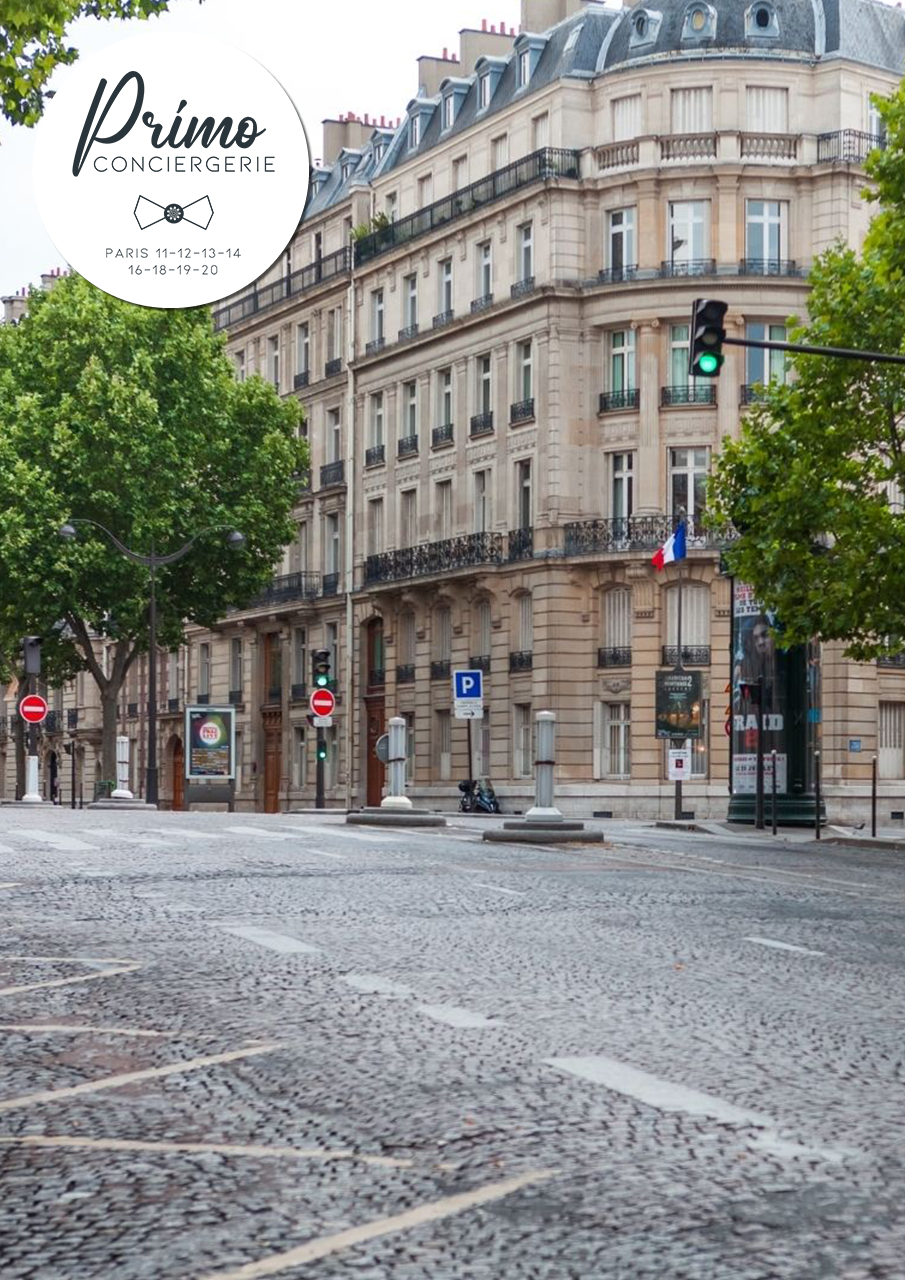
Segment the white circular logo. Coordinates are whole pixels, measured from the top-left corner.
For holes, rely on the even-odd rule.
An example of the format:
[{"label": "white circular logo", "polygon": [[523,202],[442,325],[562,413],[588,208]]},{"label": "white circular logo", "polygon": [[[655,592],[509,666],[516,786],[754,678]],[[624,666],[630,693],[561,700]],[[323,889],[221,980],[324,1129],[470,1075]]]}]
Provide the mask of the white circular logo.
[{"label": "white circular logo", "polygon": [[258,279],[285,249],[301,218],[307,196],[310,162],[306,135],[294,106],[280,84],[258,62],[234,47],[205,37],[146,33],[77,62],[37,128],[34,175],[38,207],[53,242],[74,269],[104,291],[130,302],[164,308],[196,306],[219,300]]},{"label": "white circular logo", "polygon": [[209,745],[213,745],[217,743],[221,736],[221,730],[215,723],[207,722],[202,725],[199,732],[199,735],[202,741]]}]

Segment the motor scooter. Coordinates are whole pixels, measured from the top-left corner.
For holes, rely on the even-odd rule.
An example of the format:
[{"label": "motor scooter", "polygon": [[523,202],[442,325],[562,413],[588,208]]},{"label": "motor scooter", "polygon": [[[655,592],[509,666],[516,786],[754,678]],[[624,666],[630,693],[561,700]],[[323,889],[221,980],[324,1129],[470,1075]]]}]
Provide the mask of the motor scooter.
[{"label": "motor scooter", "polygon": [[489,781],[477,780],[466,780],[458,784],[458,788],[462,794],[460,802],[460,811],[468,813],[484,813],[499,814],[501,810],[493,789]]}]

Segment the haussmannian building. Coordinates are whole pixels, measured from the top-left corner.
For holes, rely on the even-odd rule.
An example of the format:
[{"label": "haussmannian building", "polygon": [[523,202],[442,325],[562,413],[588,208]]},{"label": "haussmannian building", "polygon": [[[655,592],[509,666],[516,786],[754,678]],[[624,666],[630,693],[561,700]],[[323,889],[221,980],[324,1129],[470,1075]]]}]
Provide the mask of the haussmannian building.
[{"label": "haussmannian building", "polygon": [[[419,58],[416,91],[398,118],[347,115],[327,121],[307,212],[284,256],[263,279],[213,310],[240,379],[257,373],[303,404],[312,465],[299,483],[296,536],[268,589],[209,633],[192,629],[183,652],[160,655],[162,800],[179,802],[184,700],[234,703],[240,710],[240,805],[274,812],[313,804],[315,736],[306,719],[312,648],[332,650],[340,701],[328,744],[328,804],[379,803],[384,774],[372,748],[392,714],[408,720],[412,795],[427,806],[454,807],[460,778],[490,776],[506,809],[524,809],[532,791],[534,714],[547,709],[558,715],[558,795],[563,810],[653,817],[672,813],[664,745],[654,737],[654,674],[676,661],[676,569],[655,574],[650,559],[684,509],[690,530],[682,644],[685,665],[703,672],[706,734],[695,744],[685,804],[699,816],[726,816],[731,590],[702,519],[707,477],[722,438],[734,435],[765,381],[786,377],[783,359],[730,347],[719,380],[688,379],[690,306],[699,295],[727,300],[730,334],[783,338],[788,317],[806,313],[808,268],[817,254],[841,238],[858,248],[867,228],[864,157],[885,140],[871,95],[893,91],[905,67],[905,15],[876,0],[653,0],[616,9],[583,0],[523,0],[521,29],[461,30],[459,55]],[[872,754],[883,777],[881,815],[905,807],[905,666],[845,662],[836,646],[823,647],[821,662],[823,780],[831,818],[865,812]],[[469,766],[466,723],[452,718],[450,671],[468,665],[486,673],[486,718],[475,725]],[[146,671],[136,665],[123,704],[123,731],[132,737],[136,789],[142,781]],[[85,710],[74,733],[89,781],[99,729]]]}]

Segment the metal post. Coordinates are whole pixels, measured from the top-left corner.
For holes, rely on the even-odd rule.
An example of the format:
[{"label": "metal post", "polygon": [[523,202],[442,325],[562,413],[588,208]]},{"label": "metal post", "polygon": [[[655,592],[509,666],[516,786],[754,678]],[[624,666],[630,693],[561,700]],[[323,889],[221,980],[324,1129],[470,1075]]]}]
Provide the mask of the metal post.
[{"label": "metal post", "polygon": [[469,717],[466,722],[467,726],[467,759],[468,763],[467,770],[467,775],[469,780],[473,780],[473,751],[472,728],[472,721]]},{"label": "metal post", "polygon": [[325,805],[325,762],[322,756],[322,750],[325,744],[325,736],[323,728],[318,727],[316,731],[316,792],[315,805],[316,809],[323,809]]},{"label": "metal post", "polygon": [[564,815],[554,804],[555,734],[556,715],[552,712],[538,712],[536,718],[537,743],[536,747],[537,755],[535,763],[535,804],[526,814],[526,821],[561,822]]},{"label": "metal post", "polygon": [[821,837],[820,832],[821,783],[820,770],[820,757],[821,753],[818,749],[814,754],[815,768],[815,838],[819,841]]},{"label": "metal post", "polygon": [[[680,560],[678,567],[677,633],[677,657],[675,671],[683,671],[683,613],[684,561]],[[683,794],[683,786],[681,778],[676,778],[675,783],[674,810],[674,819],[677,823],[683,820],[684,805]],[[680,514],[680,521],[684,516],[684,510]],[[678,740],[675,745],[679,745]]]},{"label": "metal post", "polygon": [[[39,764],[37,750],[37,727],[33,722],[28,725],[27,738],[28,746],[26,759],[25,792],[22,798],[23,803],[43,803],[39,787]],[[37,693],[37,675],[28,675],[26,681],[29,696]]]},{"label": "metal post", "polygon": [[772,836],[777,836],[777,812],[776,807],[777,785],[777,752],[775,748],[771,752],[771,767],[772,771],[771,784],[771,818]]},{"label": "metal post", "polygon": [[763,735],[763,710],[765,687],[765,680],[762,673],[757,680],[757,704],[756,709],[757,731],[756,766],[756,786],[755,829],[763,830],[765,826],[764,813],[764,758]]},{"label": "metal post", "polygon": [[[683,820],[683,815],[684,807],[682,782],[681,778],[676,778],[675,784],[674,820],[678,822]],[[671,746],[673,740],[669,740]],[[681,740],[675,740],[677,743]]]},{"label": "metal post", "polygon": [[872,759],[872,781],[871,804],[871,836],[876,839],[877,831],[877,781],[878,777],[877,764],[877,758],[875,754]]},{"label": "metal post", "polygon": [[403,717],[398,716],[390,719],[388,723],[388,774],[387,793],[381,803],[381,809],[410,810],[412,806],[411,800],[405,796],[406,782],[405,778],[406,758],[406,723]]},{"label": "metal post", "polygon": [[150,585],[149,640],[148,709],[148,735],[146,785],[146,803],[156,807],[158,802],[157,731],[157,631],[156,586],[156,568],[154,546],[152,541],[149,560]]},{"label": "metal post", "polygon": [[76,809],[76,776],[77,772],[76,763],[76,741],[74,737],[71,740],[71,809]]}]

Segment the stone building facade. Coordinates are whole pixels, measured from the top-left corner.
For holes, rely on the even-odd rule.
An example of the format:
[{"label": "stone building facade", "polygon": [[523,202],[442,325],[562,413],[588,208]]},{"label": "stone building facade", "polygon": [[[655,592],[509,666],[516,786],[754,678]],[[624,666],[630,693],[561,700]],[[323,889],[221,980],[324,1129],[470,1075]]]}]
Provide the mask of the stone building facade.
[{"label": "stone building facade", "polygon": [[[237,703],[242,747],[241,805],[271,810],[311,806],[314,784],[313,732],[306,722],[312,648],[332,649],[340,702],[328,745],[328,804],[379,802],[384,775],[372,749],[390,714],[409,720],[412,794],[425,803],[452,808],[461,777],[490,776],[506,809],[524,809],[531,791],[534,713],[554,709],[559,720],[558,787],[564,810],[639,816],[667,815],[673,805],[663,744],[654,737],[654,673],[675,661],[677,570],[654,573],[649,559],[684,509],[690,521],[682,648],[686,665],[703,673],[707,733],[695,745],[685,804],[699,816],[725,816],[728,790],[730,587],[702,521],[706,476],[723,437],[733,435],[763,381],[786,376],[782,360],[731,347],[719,380],[693,382],[686,374],[691,304],[700,295],[726,300],[731,334],[781,338],[789,316],[806,312],[809,263],[839,237],[859,246],[868,225],[863,160],[883,140],[871,95],[891,92],[905,67],[905,17],[877,0],[656,0],[615,10],[586,0],[523,0],[522,30],[461,31],[459,58],[419,58],[417,92],[398,121],[328,120],[307,212],[283,259],[251,289],[214,309],[239,378],[259,374],[304,404],[312,467],[298,494],[298,535],[267,591],[210,633],[191,631],[184,655],[161,655],[161,699],[175,718],[161,725],[162,796],[173,797],[184,698]],[[823,774],[831,817],[864,810],[873,753],[878,754],[889,811],[905,805],[905,670],[848,662],[830,645],[821,653]],[[487,715],[471,736],[451,715],[450,671],[467,665],[485,671]],[[125,727],[141,752],[144,671],[137,667]]]}]

